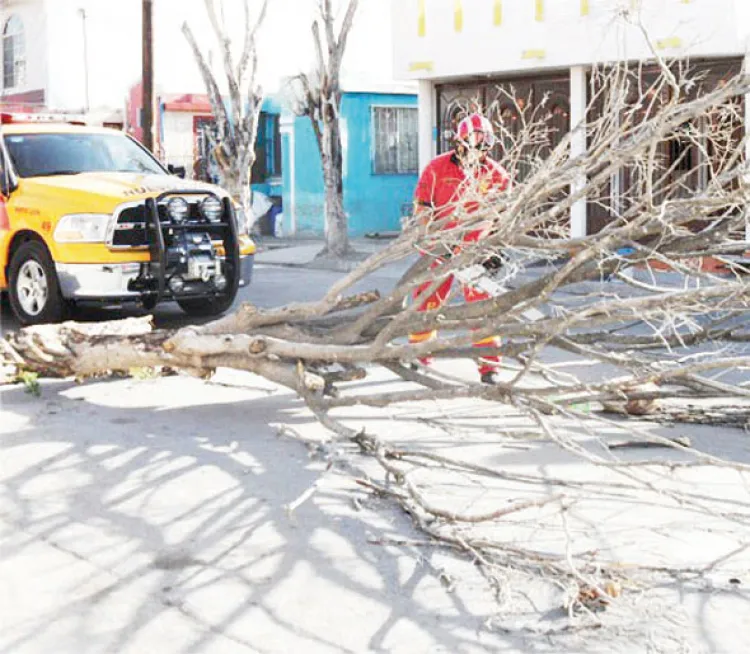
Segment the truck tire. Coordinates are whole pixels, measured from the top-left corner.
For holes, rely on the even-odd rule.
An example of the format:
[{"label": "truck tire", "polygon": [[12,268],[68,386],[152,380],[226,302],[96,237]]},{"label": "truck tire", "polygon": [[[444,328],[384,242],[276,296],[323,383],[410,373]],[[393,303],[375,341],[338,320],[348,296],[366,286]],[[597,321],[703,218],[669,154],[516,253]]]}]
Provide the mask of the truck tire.
[{"label": "truck tire", "polygon": [[177,300],[178,306],[187,314],[192,317],[213,317],[218,316],[226,312],[233,304],[235,297],[232,295],[222,295],[217,297],[193,299]]},{"label": "truck tire", "polygon": [[68,314],[68,305],[61,293],[54,263],[46,247],[40,242],[32,240],[21,244],[12,255],[9,267],[9,296],[12,310],[22,326],[61,322]]}]

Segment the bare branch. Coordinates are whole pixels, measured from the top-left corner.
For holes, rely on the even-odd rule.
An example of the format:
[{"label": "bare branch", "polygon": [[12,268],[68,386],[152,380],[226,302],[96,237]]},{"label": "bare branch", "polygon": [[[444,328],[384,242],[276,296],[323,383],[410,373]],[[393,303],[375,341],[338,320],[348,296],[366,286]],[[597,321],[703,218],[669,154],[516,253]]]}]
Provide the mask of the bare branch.
[{"label": "bare branch", "polygon": [[189,25],[185,21],[182,28],[183,33],[188,41],[199,68],[202,78],[207,89],[213,113],[216,118],[219,132],[219,137],[221,141],[226,140],[233,143],[233,137],[228,128],[230,122],[228,116],[219,87],[212,73],[199,48]]},{"label": "bare branch", "polygon": [[236,77],[238,84],[242,85],[247,71],[247,67],[252,58],[254,62],[253,71],[251,74],[251,79],[255,79],[255,70],[257,62],[257,58],[256,45],[258,33],[264,22],[267,14],[268,4],[268,0],[263,0],[259,14],[254,25],[251,26],[249,0],[243,0],[243,4],[245,23],[245,39],[241,56],[237,68]]},{"label": "bare branch", "polygon": [[340,29],[338,38],[335,42],[336,64],[336,70],[340,70],[341,65],[345,51],[348,37],[350,33],[358,7],[359,0],[350,0]]}]

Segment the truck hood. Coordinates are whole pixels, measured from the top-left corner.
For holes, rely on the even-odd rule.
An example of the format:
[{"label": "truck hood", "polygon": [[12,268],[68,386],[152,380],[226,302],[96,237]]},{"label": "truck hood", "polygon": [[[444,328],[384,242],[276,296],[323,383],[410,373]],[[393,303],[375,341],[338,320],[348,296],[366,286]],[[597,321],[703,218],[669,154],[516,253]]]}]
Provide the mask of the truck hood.
[{"label": "truck hood", "polygon": [[29,178],[25,180],[26,184],[32,185],[48,193],[58,191],[62,194],[89,194],[112,200],[113,205],[126,201],[136,200],[156,196],[166,191],[189,190],[212,192],[221,197],[227,196],[226,192],[214,185],[183,179],[170,175],[131,173],[90,172],[69,175]]}]

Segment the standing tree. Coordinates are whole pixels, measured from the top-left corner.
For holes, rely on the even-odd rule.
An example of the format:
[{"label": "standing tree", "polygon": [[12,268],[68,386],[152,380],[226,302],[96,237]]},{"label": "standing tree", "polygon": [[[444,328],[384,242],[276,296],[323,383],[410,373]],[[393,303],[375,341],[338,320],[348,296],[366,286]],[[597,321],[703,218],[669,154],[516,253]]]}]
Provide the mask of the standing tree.
[{"label": "standing tree", "polygon": [[[321,158],[325,193],[325,211],[326,245],[321,254],[338,258],[346,256],[350,250],[347,219],[343,202],[343,153],[340,118],[341,97],[340,74],[348,36],[352,27],[359,0],[349,0],[343,20],[337,37],[335,26],[335,17],[331,0],[320,0],[318,15],[312,27],[315,48],[316,66],[312,74],[301,74],[295,78],[300,88],[295,99],[295,112],[309,116],[316,138]],[[322,42],[321,28],[325,35],[325,49]]]},{"label": "standing tree", "polygon": [[213,137],[212,150],[218,165],[222,184],[242,207],[245,215],[249,218],[251,201],[250,186],[252,167],[255,161],[255,146],[263,97],[262,90],[257,81],[258,64],[257,47],[257,37],[267,12],[268,0],[263,0],[256,21],[252,22],[249,0],[243,0],[244,14],[244,41],[239,60],[235,63],[226,23],[217,15],[215,0],[204,0],[208,17],[221,52],[228,91],[228,102],[222,95],[219,84],[201,51],[189,25],[185,22],[182,29],[194,55],[207,90],[216,124],[216,131]]}]

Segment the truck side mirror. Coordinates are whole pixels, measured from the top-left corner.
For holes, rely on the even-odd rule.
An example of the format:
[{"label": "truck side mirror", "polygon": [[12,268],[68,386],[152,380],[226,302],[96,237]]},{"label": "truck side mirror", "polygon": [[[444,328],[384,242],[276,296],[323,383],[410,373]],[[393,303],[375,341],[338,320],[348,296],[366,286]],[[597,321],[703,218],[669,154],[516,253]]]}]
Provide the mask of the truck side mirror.
[{"label": "truck side mirror", "polygon": [[167,167],[170,174],[175,175],[183,179],[186,177],[186,170],[185,166],[175,166],[169,163]]}]

